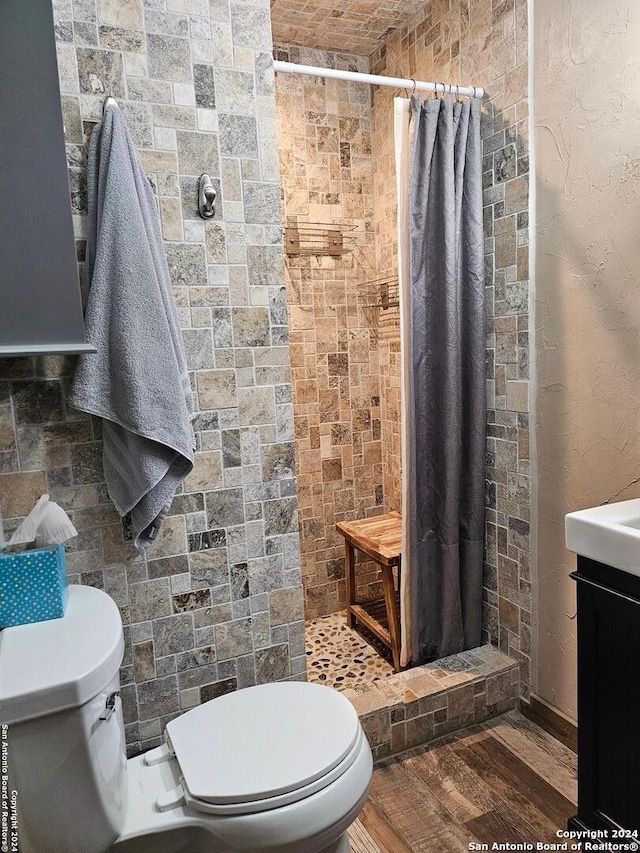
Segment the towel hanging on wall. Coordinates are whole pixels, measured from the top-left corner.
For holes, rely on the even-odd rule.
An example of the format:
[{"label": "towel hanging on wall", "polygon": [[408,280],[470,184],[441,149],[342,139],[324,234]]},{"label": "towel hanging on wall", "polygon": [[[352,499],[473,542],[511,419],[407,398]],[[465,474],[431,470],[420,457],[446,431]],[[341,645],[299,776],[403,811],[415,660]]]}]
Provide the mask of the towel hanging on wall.
[{"label": "towel hanging on wall", "polygon": [[184,347],[173,297],[155,197],[141,164],[121,111],[114,102],[107,105],[102,122],[95,127],[90,144],[87,171],[88,207],[87,273],[90,284],[85,320],[87,337],[98,352],[79,357],[69,401],[73,407],[102,418],[104,475],[110,498],[122,516],[130,513],[135,546],[144,550],[155,537],[179,485],[193,467],[194,441],[191,420],[191,394]]}]

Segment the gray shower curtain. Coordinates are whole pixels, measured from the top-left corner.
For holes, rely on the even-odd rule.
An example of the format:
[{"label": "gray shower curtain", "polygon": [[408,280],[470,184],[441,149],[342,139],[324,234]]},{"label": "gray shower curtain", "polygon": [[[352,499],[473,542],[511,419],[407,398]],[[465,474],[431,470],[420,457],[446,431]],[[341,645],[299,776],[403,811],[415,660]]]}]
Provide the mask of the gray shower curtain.
[{"label": "gray shower curtain", "polygon": [[483,226],[482,219],[482,164],[479,98],[457,103],[448,95],[442,99],[412,99],[412,147],[409,199],[411,314],[410,342],[412,363],[409,406],[411,444],[410,461],[410,554],[412,649],[415,664],[481,645],[486,413]]}]

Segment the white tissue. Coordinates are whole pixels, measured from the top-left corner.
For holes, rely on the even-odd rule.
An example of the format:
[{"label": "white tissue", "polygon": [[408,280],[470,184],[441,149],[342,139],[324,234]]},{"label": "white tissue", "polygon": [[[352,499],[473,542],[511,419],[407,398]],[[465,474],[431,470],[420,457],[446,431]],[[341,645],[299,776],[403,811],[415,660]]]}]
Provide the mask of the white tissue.
[{"label": "white tissue", "polygon": [[58,545],[78,535],[76,529],[65,511],[55,502],[49,501],[46,505],[37,530],[35,540],[37,548],[44,547],[50,545]]},{"label": "white tissue", "polygon": [[13,534],[8,543],[9,549],[22,545],[27,545],[35,542],[35,547],[42,547],[60,544],[77,535],[77,531],[65,511],[56,503],[49,500],[49,495],[45,494],[40,498],[31,512]]},{"label": "white tissue", "polygon": [[37,502],[32,510],[22,523],[16,530],[11,537],[8,544],[9,548],[19,545],[23,545],[31,543],[35,541],[37,530],[45,507],[49,500],[49,495],[45,493]]}]

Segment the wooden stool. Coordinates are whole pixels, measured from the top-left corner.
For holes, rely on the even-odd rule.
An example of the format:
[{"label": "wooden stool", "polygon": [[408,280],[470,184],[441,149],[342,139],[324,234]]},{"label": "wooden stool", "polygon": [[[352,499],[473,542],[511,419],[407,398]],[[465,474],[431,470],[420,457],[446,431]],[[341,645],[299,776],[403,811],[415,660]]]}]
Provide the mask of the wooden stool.
[{"label": "wooden stool", "polygon": [[[354,521],[336,523],[336,530],[345,537],[346,558],[347,624],[352,628],[357,620],[363,624],[391,650],[395,672],[400,671],[400,647],[401,643],[399,605],[399,597],[394,588],[393,567],[398,566],[398,583],[400,578],[402,539],[402,519],[400,513],[394,512]],[[355,578],[355,549],[359,550],[380,566],[382,571],[384,597],[357,602]]]}]

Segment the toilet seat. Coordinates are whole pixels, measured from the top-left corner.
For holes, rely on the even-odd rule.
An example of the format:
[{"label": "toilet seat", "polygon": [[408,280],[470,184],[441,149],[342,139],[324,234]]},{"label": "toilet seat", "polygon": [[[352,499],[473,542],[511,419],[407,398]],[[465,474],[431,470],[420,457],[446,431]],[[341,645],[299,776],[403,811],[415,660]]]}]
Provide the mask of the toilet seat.
[{"label": "toilet seat", "polygon": [[341,776],[354,762],[362,749],[364,741],[364,733],[361,731],[354,747],[344,760],[326,775],[305,786],[295,789],[277,796],[238,803],[228,803],[221,805],[197,799],[192,797],[183,782],[181,794],[185,803],[192,808],[202,813],[223,816],[250,814],[266,811],[298,802],[322,790]]},{"label": "toilet seat", "polygon": [[[214,699],[176,718],[167,725],[167,757],[175,757],[180,769],[181,787],[158,808],[172,808],[184,801],[195,810],[209,814],[236,815],[264,811],[297,802],[329,785],[343,774],[357,758],[363,746],[364,735],[354,708],[346,698],[337,692],[319,685],[296,682],[284,682],[249,688]],[[162,760],[162,746],[156,753],[156,760]],[[149,763],[154,761],[154,753],[147,753]]]}]

